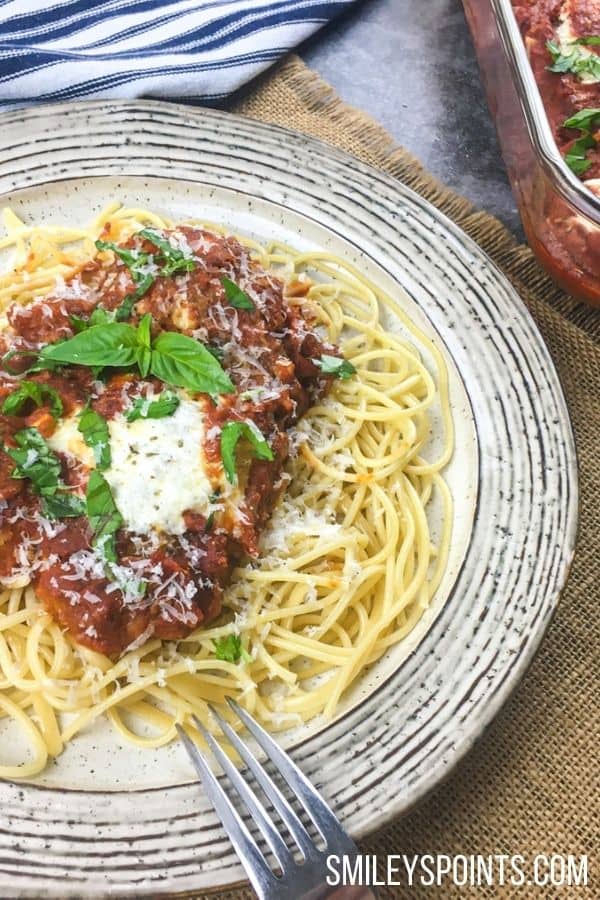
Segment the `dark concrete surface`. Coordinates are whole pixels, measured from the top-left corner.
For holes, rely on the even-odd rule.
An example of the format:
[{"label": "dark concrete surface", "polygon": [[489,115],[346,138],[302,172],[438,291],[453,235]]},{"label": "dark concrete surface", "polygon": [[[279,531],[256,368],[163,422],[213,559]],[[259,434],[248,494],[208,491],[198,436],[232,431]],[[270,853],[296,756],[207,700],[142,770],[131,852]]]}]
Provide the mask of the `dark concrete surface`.
[{"label": "dark concrete surface", "polygon": [[460,0],[365,0],[356,4],[351,11],[315,35],[299,49],[299,56],[331,84],[345,101],[366,111],[383,125],[398,141],[409,149],[442,181],[470,199],[475,205],[496,215],[522,239],[519,216],[507,179],[494,128],[488,109],[470,36]]},{"label": "dark concrete surface", "polygon": [[[472,201],[478,207],[494,214],[522,241],[524,236],[517,208],[510,187],[490,114],[461,0],[357,0],[350,10],[316,33],[296,50],[304,61],[334,87],[343,100],[367,112],[419,158],[426,167],[444,183]],[[251,81],[234,96],[243,96],[254,88]]]}]

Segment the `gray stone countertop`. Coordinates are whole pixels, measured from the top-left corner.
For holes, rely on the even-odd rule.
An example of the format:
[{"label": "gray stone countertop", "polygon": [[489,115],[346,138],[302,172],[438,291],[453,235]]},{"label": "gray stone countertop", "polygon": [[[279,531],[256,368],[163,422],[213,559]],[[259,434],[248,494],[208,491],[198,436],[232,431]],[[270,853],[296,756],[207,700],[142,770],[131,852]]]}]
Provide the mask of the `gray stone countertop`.
[{"label": "gray stone countertop", "polygon": [[473,47],[460,0],[364,0],[309,40],[298,51],[303,60],[333,86],[345,101],[367,112],[422,161],[424,165],[444,183],[502,220],[519,238],[523,239],[519,216],[510,188],[487,104]]},{"label": "gray stone countertop", "polygon": [[365,0],[305,43],[299,50],[301,58],[335,88],[343,100],[366,111],[421,160],[442,182],[470,199],[478,207],[498,216],[519,238],[523,237],[518,211],[508,182],[493,123],[488,109],[472,42],[460,0]]}]

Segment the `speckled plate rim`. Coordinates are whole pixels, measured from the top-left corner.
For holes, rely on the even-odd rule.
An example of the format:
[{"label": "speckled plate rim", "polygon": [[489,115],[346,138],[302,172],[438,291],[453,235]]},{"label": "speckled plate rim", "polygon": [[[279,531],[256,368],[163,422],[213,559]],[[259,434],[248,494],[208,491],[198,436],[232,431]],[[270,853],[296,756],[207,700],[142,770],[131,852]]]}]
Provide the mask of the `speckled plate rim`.
[{"label": "speckled plate rim", "polygon": [[[101,119],[105,117],[107,127],[121,117],[121,126],[126,130],[125,121],[134,132],[141,119],[149,117],[172,137],[172,126],[183,132],[195,129],[213,130],[221,136],[235,128],[267,142],[271,152],[276,146],[284,157],[287,148],[288,162],[312,154],[322,162],[328,178],[350,194],[356,186],[370,192],[372,205],[388,206],[396,203],[406,214],[406,218],[394,225],[402,231],[408,219],[413,226],[417,220],[426,222],[435,237],[454,245],[455,258],[471,265],[471,270],[462,274],[465,279],[480,279],[500,293],[504,306],[497,310],[496,325],[500,333],[509,330],[517,341],[527,335],[527,349],[535,360],[547,366],[544,390],[550,391],[544,401],[552,407],[544,412],[554,414],[554,423],[543,418],[538,425],[543,428],[546,440],[558,443],[550,449],[560,454],[557,458],[564,467],[562,483],[552,472],[550,487],[555,491],[543,505],[553,507],[559,518],[555,521],[546,520],[542,512],[541,524],[552,524],[554,534],[559,536],[558,566],[547,576],[546,593],[526,620],[527,633],[509,666],[502,665],[495,672],[494,660],[498,661],[498,653],[488,664],[487,675],[494,678],[494,690],[488,689],[483,709],[479,702],[477,716],[469,722],[469,727],[451,742],[444,757],[428,768],[427,774],[416,779],[409,777],[411,770],[404,767],[400,781],[407,776],[406,793],[403,799],[395,798],[375,820],[371,815],[367,828],[360,827],[361,806],[358,797],[370,792],[372,807],[376,802],[373,785],[363,785],[360,795],[354,794],[353,809],[342,815],[352,831],[358,835],[378,826],[415,803],[447,774],[489,723],[517,683],[533,657],[557,603],[559,591],[565,582],[575,543],[577,508],[576,464],[573,439],[563,394],[551,361],[537,330],[517,295],[501,274],[480,249],[445,217],[416,195],[390,177],[359,163],[351,157],[305,136],[218,113],[150,102],[118,103],[103,101],[72,105],[67,111],[60,107],[6,113],[0,119],[3,125],[15,124],[17,132],[23,129],[23,116],[32,125],[32,120],[58,113],[78,117],[90,124],[95,114]],[[166,877],[165,889],[179,893],[210,887],[206,880],[181,872],[181,877]],[[157,893],[157,881],[142,884],[139,879],[125,880],[119,878],[106,883],[106,887],[125,889],[129,892],[150,889]],[[10,165],[3,160],[0,164],[0,187],[11,178]],[[111,148],[117,157],[124,145],[112,135],[102,146]],[[460,706],[468,706],[470,696],[461,698],[450,719],[456,724]],[[24,789],[10,785],[2,785],[7,789],[5,798],[11,807],[15,791]],[[97,893],[100,882],[82,881],[89,895],[91,889]],[[105,174],[101,155],[95,160],[96,174]],[[26,186],[27,182],[19,181],[18,171],[12,171],[13,186]],[[336,809],[348,802],[341,790],[337,795]],[[73,177],[91,172],[79,173],[71,160],[69,173]],[[418,648],[402,668],[419,657],[422,648]],[[5,128],[0,133],[0,144],[7,145]],[[27,877],[22,880],[22,893],[28,892]],[[472,296],[467,304],[467,313],[473,314]],[[72,873],[66,867],[61,878],[70,878]],[[199,175],[186,169],[185,179]],[[33,146],[30,140],[21,138],[21,145]],[[101,821],[93,826],[96,833],[103,828]],[[237,881],[237,877],[228,877],[227,885]],[[340,726],[332,729],[334,740]],[[566,494],[560,490],[561,484],[566,485]],[[144,822],[150,825],[151,819],[144,817]],[[546,540],[539,529],[540,540]],[[506,321],[502,320],[501,311],[506,315]],[[179,119],[178,125],[173,126],[174,119]],[[515,327],[519,332],[518,339],[514,333]],[[439,619],[434,628],[439,631]],[[92,140],[91,149],[97,150]],[[474,405],[477,411],[479,397]],[[377,725],[374,715],[372,725]],[[490,613],[486,609],[484,619]],[[430,631],[429,642],[433,639]]]}]

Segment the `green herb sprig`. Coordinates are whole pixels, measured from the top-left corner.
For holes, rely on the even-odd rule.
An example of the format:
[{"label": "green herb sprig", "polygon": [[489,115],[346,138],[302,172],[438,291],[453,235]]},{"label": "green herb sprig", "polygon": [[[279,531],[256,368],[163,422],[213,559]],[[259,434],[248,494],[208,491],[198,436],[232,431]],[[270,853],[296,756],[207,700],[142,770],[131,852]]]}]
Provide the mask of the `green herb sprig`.
[{"label": "green herb sprig", "polygon": [[230,305],[236,308],[246,310],[252,311],[256,309],[255,305],[247,293],[242,290],[236,283],[227,277],[223,276],[221,280],[225,293],[227,299]]},{"label": "green herb sprig", "polygon": [[562,127],[575,129],[580,131],[581,135],[568,150],[565,156],[565,161],[574,173],[579,176],[583,175],[592,165],[592,161],[587,158],[587,151],[595,147],[597,142],[593,132],[600,128],[600,108],[586,108],[578,112],[564,121]]},{"label": "green herb sprig", "polygon": [[82,435],[86,444],[93,450],[97,469],[102,471],[110,467],[111,463],[110,433],[106,419],[92,408],[86,405],[80,415],[78,425],[78,430]]},{"label": "green herb sprig", "polygon": [[38,408],[48,403],[52,415],[56,420],[63,414],[63,403],[57,391],[50,386],[27,380],[20,381],[18,387],[5,398],[2,405],[2,413],[6,415],[19,415],[28,401],[32,401]]},{"label": "green herb sprig", "polygon": [[[94,244],[99,251],[110,250],[122,260],[129,270],[132,278],[137,286],[134,293],[126,295],[121,304],[112,314],[113,321],[122,322],[127,320],[131,317],[135,304],[149,289],[154,283],[157,276],[171,276],[191,271],[196,267],[195,259],[187,256],[157,232],[149,228],[144,228],[137,235],[149,241],[160,251],[155,254],[137,249],[127,249],[111,241],[97,240]],[[149,271],[155,265],[156,272]]]},{"label": "green herb sprig", "polygon": [[167,417],[171,415],[176,411],[180,404],[180,399],[176,394],[166,391],[161,394],[158,398],[152,399],[141,397],[136,398],[131,408],[126,412],[125,417],[128,422],[133,422],[139,419],[157,419]]},{"label": "green herb sprig", "polygon": [[313,363],[321,370],[323,374],[330,375],[338,378],[342,380],[346,380],[350,378],[356,373],[356,369],[352,363],[348,360],[331,355],[323,354],[319,359],[313,359]]},{"label": "green herb sprig", "polygon": [[34,493],[42,498],[42,513],[49,518],[80,516],[84,514],[84,505],[82,499],[68,490],[61,480],[61,464],[59,459],[36,428],[25,428],[15,433],[14,438],[17,448],[4,444],[3,450],[16,464],[10,476],[17,479],[29,479]]},{"label": "green herb sprig", "polygon": [[582,45],[594,46],[600,44],[600,36],[588,36],[576,40],[565,46],[559,45],[552,41],[547,41],[546,46],[553,60],[552,65],[547,67],[549,71],[560,74],[571,73],[580,77],[589,75],[596,80],[600,80],[600,56],[584,52],[580,49]]},{"label": "green herb sprig", "polygon": [[108,563],[117,563],[116,544],[116,533],[123,524],[123,519],[115,503],[110,486],[101,472],[97,469],[93,469],[90,473],[86,494],[85,509],[94,536],[93,544]]},{"label": "green herb sprig", "polygon": [[236,464],[236,449],[239,441],[242,437],[247,440],[251,446],[253,454],[256,458],[266,460],[273,460],[274,456],[270,446],[259,429],[252,420],[244,421],[227,422],[222,428],[220,440],[221,457],[227,480],[232,484],[237,483]]},{"label": "green herb sprig", "polygon": [[242,661],[246,663],[252,661],[252,658],[242,645],[241,637],[237,635],[231,634],[218,639],[214,641],[216,659],[236,664]]}]

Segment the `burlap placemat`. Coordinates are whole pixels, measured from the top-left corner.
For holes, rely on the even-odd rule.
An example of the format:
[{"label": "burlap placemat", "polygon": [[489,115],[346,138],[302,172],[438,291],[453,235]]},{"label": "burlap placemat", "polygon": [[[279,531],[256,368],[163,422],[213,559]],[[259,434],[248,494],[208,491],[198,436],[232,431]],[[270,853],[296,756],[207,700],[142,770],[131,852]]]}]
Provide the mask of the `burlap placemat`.
[{"label": "burlap placemat", "polygon": [[[446,783],[411,814],[362,842],[361,850],[384,858],[386,854],[521,854],[532,859],[537,853],[589,854],[592,875],[587,891],[573,888],[479,887],[477,897],[600,896],[600,879],[594,854],[600,844],[600,774],[598,698],[600,667],[600,312],[591,311],[557,289],[547,278],[526,246],[519,245],[499,222],[437,182],[412,155],[397,146],[389,134],[366,115],[342,103],[332,89],[294,57],[261,82],[253,92],[232,106],[234,111],[265,121],[300,130],[326,141],[391,174],[428,199],[475,239],[510,278],[534,317],[550,349],[564,385],[576,435],[580,463],[581,511],[579,546],[569,584],[537,658],[515,694],[483,738]],[[382,891],[382,897],[434,897],[473,896],[475,892],[446,885],[442,888],[413,887],[410,891],[397,888]],[[236,900],[253,895],[245,890],[221,895]]]}]

